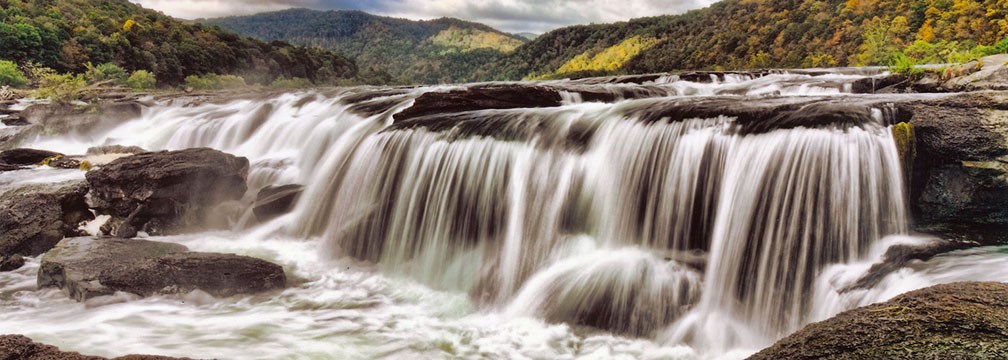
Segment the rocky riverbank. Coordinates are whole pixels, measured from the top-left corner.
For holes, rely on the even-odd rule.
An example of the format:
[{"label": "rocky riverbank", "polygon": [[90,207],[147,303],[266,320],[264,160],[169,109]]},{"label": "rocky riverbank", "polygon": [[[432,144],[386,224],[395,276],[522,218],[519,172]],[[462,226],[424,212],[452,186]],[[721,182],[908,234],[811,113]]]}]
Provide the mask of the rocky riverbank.
[{"label": "rocky riverbank", "polygon": [[776,359],[1008,359],[1008,283],[955,283],[939,285],[903,294],[889,301],[847,311],[827,320],[812,324],[751,357],[749,360]]},{"label": "rocky riverbank", "polygon": [[[186,247],[175,244],[131,239],[141,231],[150,235],[171,234],[207,229],[210,212],[220,213],[218,205],[242,198],[246,191],[248,160],[210,149],[191,149],[168,152],[148,152],[128,147],[105,147],[92,152],[115,160],[92,164],[87,160],[74,162],[83,170],[87,170],[86,179],[61,183],[18,186],[0,193],[0,230],[0,268],[5,271],[17,270],[24,262],[23,257],[44,255],[38,277],[38,287],[59,287],[70,297],[79,301],[120,292],[141,296],[183,293],[198,290],[217,296],[256,293],[285,288],[286,277],[281,266],[257,259],[229,254],[189,252]],[[0,161],[17,166],[30,166],[42,162],[68,158],[61,154],[39,150],[17,149],[0,152]],[[102,230],[104,237],[87,237],[80,225],[95,219],[95,215],[108,217]],[[277,214],[285,209],[273,209]]]},{"label": "rocky riverbank", "polygon": [[[58,348],[54,346],[38,343],[33,341],[29,338],[21,335],[0,335],[0,359],[9,360],[103,360],[107,359],[103,357],[83,355],[79,353],[62,351]],[[160,356],[146,355],[128,355],[114,358],[114,360],[185,360],[189,358],[176,358]]]}]

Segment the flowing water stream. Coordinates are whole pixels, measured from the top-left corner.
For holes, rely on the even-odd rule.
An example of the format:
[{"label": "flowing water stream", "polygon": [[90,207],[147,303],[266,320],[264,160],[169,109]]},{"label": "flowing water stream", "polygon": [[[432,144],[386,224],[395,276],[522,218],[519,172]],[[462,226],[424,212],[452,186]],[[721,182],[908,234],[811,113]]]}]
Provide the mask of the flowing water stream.
[{"label": "flowing water stream", "polygon": [[[681,119],[648,115],[666,105],[684,109],[705,102],[772,104],[839,99],[864,100],[850,93],[852,82],[872,74],[773,74],[761,77],[727,76],[700,83],[665,76],[641,85],[612,81],[543,83],[626,93],[627,88],[647,96],[608,103],[585,102],[577,92],[565,93],[562,107],[472,111],[450,116],[447,121],[397,123],[392,117],[425,93],[463,87],[417,88],[359,102],[389,102],[393,104],[370,116],[351,111],[357,103],[347,100],[367,89],[288,93],[261,99],[189,105],[163,99],[106,133],[39,138],[26,145],[73,154],[104,144],[136,145],[152,150],[209,147],[250,158],[249,194],[266,185],[302,184],[307,187],[291,213],[259,225],[247,214],[236,219],[234,230],[155,238],[187,245],[194,250],[247,254],[283,264],[294,285],[279,294],[219,299],[198,293],[140,299],[126,294],[77,304],[54,289],[36,290],[37,257],[16,272],[0,274],[0,333],[18,333],[70,350],[99,355],[138,353],[215,358],[633,358],[654,359],[741,358],[808,324],[846,310],[934,284],[968,280],[1008,281],[1005,248],[978,248],[944,254],[889,274],[873,288],[847,291],[892,245],[932,241],[910,236],[902,170],[889,125],[899,120],[885,104],[868,106],[858,122],[760,128],[737,115],[685,116]],[[41,169],[0,173],[0,186],[84,177],[81,172]]]}]

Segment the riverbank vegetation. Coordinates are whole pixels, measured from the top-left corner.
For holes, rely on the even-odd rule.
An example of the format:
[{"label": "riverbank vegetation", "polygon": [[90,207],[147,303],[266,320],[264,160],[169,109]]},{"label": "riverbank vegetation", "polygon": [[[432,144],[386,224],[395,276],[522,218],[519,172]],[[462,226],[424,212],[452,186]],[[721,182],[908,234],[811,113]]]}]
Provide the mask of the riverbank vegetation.
[{"label": "riverbank vegetation", "polygon": [[22,68],[49,68],[61,74],[84,74],[92,71],[87,64],[101,64],[107,70],[114,69],[105,64],[115,65],[124,72],[113,74],[124,81],[127,74],[142,70],[155,75],[158,86],[176,86],[184,84],[187,76],[211,74],[231,74],[259,84],[269,84],[279,77],[308,79],[315,84],[330,84],[355,78],[357,68],[352,60],[325,50],[292,45],[281,41],[267,42],[234,34],[218,27],[184,23],[155,11],[145,9],[126,0],[101,0],[89,1],[67,0],[28,1],[16,0],[0,0],[0,58],[17,63]]}]

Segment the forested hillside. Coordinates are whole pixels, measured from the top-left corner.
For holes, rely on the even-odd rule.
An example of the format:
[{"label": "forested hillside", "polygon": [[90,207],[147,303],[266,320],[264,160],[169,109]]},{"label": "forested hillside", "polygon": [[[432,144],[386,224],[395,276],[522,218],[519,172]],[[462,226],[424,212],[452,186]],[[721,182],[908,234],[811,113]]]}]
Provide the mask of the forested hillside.
[{"label": "forested hillside", "polygon": [[155,11],[145,9],[126,0],[0,0],[0,59],[11,60],[25,67],[47,67],[62,72],[83,73],[90,64],[114,63],[128,71],[143,70],[153,72],[161,85],[181,84],[187,76],[210,73],[239,75],[251,82],[268,83],[279,77],[308,79],[319,84],[353,76],[357,73],[353,61],[328,51],[293,45],[278,41],[269,43],[235,34],[217,27],[184,23]]},{"label": "forested hillside", "polygon": [[706,8],[680,15],[643,18],[616,24],[576,26],[556,30],[540,36],[492,66],[483,68],[475,77],[486,79],[516,79],[534,77],[560,77],[620,73],[649,73],[684,69],[847,66],[852,65],[888,65],[894,61],[931,62],[957,61],[989,53],[1008,51],[1008,0],[920,0],[906,1],[884,0],[773,0],[767,1],[725,0]]},{"label": "forested hillside", "polygon": [[219,26],[233,31],[268,41],[281,39],[304,45],[321,47],[334,50],[357,60],[363,71],[378,75],[385,74],[392,82],[417,83],[461,82],[479,80],[473,76],[480,66],[499,60],[527,41],[527,39],[498,31],[485,25],[448,18],[425,21],[417,21],[377,16],[358,11],[319,11],[304,9],[295,9],[247,16],[222,18],[198,21]]}]

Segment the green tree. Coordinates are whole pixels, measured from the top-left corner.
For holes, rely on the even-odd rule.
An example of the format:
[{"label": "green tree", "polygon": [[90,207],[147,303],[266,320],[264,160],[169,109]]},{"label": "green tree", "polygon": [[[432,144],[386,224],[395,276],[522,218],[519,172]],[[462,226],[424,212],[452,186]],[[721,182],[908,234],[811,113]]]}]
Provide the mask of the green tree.
[{"label": "green tree", "polygon": [[144,70],[137,70],[132,73],[126,81],[126,84],[131,88],[135,90],[140,90],[153,89],[156,85],[156,78],[154,74],[148,71]]},{"label": "green tree", "polygon": [[4,86],[21,87],[27,84],[27,79],[16,63],[6,60],[0,60],[0,86]]},{"label": "green tree", "polygon": [[109,81],[116,83],[121,83],[126,81],[127,77],[126,71],[114,63],[104,63],[94,67],[91,63],[88,63],[86,67],[85,77],[89,83],[94,84],[102,82]]}]

